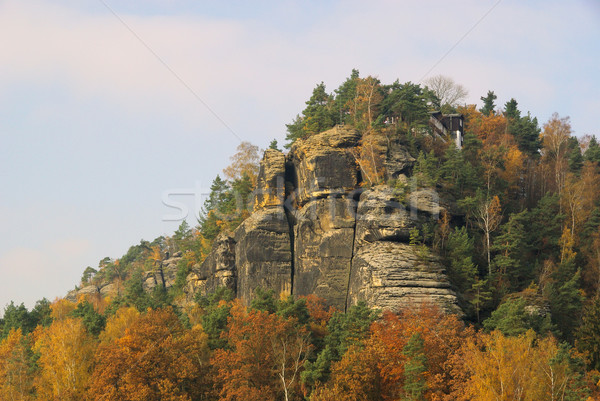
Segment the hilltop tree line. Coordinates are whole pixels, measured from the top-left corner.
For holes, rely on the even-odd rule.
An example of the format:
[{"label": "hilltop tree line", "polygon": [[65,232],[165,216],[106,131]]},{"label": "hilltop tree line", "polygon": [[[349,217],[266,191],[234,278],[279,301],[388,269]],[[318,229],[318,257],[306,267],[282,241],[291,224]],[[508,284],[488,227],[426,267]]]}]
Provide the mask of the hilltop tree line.
[{"label": "hilltop tree line", "polygon": [[[447,77],[434,77],[424,85],[395,82],[389,85],[355,71],[331,94],[322,82],[316,86],[303,111],[287,127],[287,149],[296,141],[340,124],[356,128],[363,136],[354,154],[365,187],[387,185],[395,188],[399,199],[406,193],[407,182],[386,179],[384,162],[387,142],[399,141],[416,159],[411,178],[418,188],[433,188],[454,206],[411,234],[411,246],[432,248],[442,259],[465,314],[463,321],[425,305],[396,315],[372,311],[361,304],[345,314],[327,308],[313,297],[296,299],[258,290],[251,306],[245,306],[224,289],[183,309],[181,304],[187,274],[209,254],[213,242],[222,232],[231,232],[249,215],[258,172],[259,148],[244,141],[221,176],[216,176],[195,228],[184,222],[173,235],[132,246],[120,259],[104,258],[96,268],[85,268],[80,286],[114,285],[116,296],[89,295],[75,302],[42,300],[31,310],[10,303],[0,323],[0,399],[127,399],[320,400],[376,400],[599,399],[596,386],[600,376],[600,145],[595,136],[574,137],[569,118],[555,114],[542,124],[513,99],[500,106],[493,90],[481,97],[482,106],[463,104],[467,91]],[[464,144],[459,151],[449,139],[436,136],[428,126],[431,111],[464,115]],[[164,259],[180,252],[176,284],[168,289],[159,283],[151,292],[144,289],[144,272],[162,273]]]}]

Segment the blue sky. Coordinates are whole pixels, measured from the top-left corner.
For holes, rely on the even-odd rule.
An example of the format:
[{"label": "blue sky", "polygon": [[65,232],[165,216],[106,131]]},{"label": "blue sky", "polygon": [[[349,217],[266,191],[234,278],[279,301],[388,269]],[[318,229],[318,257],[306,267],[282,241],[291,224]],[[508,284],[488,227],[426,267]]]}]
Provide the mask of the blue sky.
[{"label": "blue sky", "polygon": [[[86,265],[95,267],[103,256],[120,257],[130,245],[172,233],[179,223],[164,220],[174,212],[161,202],[165,193],[180,191],[188,194],[170,198],[187,204],[190,221],[212,179],[226,166],[241,138],[264,148],[275,137],[282,144],[286,125],[301,111],[314,86],[323,80],[331,92],[357,67],[363,76],[376,74],[385,84],[396,80],[418,82],[429,75],[448,75],[469,89],[469,103],[476,103],[490,89],[496,91],[499,106],[514,96],[523,112],[529,111],[543,123],[554,112],[570,117],[576,135],[600,134],[596,119],[600,105],[599,59],[600,7],[593,1],[536,1],[532,2],[475,0],[452,5],[445,1],[234,1],[190,1],[70,0],[44,1],[0,0],[0,182],[2,189],[0,201],[0,307],[13,300],[31,307],[37,299],[61,296],[76,285]],[[220,117],[216,118],[192,93],[193,92]]]}]

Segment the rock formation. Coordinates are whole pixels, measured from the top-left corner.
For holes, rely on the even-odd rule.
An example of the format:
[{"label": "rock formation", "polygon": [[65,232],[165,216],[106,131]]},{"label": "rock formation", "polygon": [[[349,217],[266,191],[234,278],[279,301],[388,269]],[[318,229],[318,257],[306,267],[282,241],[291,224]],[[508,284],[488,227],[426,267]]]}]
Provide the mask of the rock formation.
[{"label": "rock formation", "polygon": [[[437,304],[448,311],[460,313],[455,293],[451,289],[442,265],[426,246],[409,245],[410,231],[437,217],[444,206],[433,189],[421,189],[410,192],[383,185],[364,190],[361,186],[361,175],[355,156],[362,137],[352,129],[337,127],[320,134],[296,142],[287,155],[275,150],[267,149],[261,162],[253,213],[231,234],[223,234],[215,241],[212,252],[201,265],[189,274],[185,290],[190,300],[196,293],[207,294],[222,286],[230,288],[246,302],[250,302],[256,288],[273,289],[276,294],[317,295],[342,311],[361,300],[370,306],[395,310],[402,307],[427,302]],[[411,172],[415,160],[398,141],[388,141],[382,155],[387,178],[406,181]]]}]

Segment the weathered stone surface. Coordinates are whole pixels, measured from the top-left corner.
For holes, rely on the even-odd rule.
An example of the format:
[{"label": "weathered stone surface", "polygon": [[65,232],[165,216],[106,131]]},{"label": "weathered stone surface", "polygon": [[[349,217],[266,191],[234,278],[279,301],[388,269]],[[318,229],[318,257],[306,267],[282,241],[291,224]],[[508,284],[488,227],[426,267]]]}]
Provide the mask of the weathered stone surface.
[{"label": "weathered stone surface", "polygon": [[351,262],[354,237],[355,215],[355,203],[354,199],[329,197],[312,201],[304,206],[296,215],[296,224],[294,228],[295,245],[295,254],[294,294],[299,295],[314,294],[325,299],[329,304],[341,310],[345,309],[347,286]]},{"label": "weathered stone surface", "polygon": [[451,289],[443,268],[439,263],[429,252],[404,243],[383,241],[365,245],[360,248],[353,258],[352,271],[348,295],[348,301],[350,305],[355,304],[360,301],[364,301],[370,306],[396,311],[404,307],[418,307],[424,303],[437,305],[449,312],[461,313],[455,294]]},{"label": "weathered stone surface", "polygon": [[283,293],[291,294],[292,288],[292,260],[290,228],[282,206],[256,211],[235,230],[235,265],[237,273],[237,296],[243,299],[246,303],[250,302],[257,287],[274,290],[277,295]]},{"label": "weathered stone surface", "polygon": [[150,291],[157,286],[163,286],[168,289],[175,284],[179,261],[182,259],[180,255],[163,260],[154,270],[143,272],[143,285],[144,289]]},{"label": "weathered stone surface", "polygon": [[225,233],[221,233],[214,241],[212,250],[202,264],[202,265],[192,269],[192,272],[187,276],[184,291],[190,302],[197,293],[204,295],[215,291],[218,287],[226,287],[234,291],[236,290],[235,242],[235,240],[232,235]]},{"label": "weathered stone surface", "polygon": [[383,185],[364,190],[360,186],[360,176],[355,157],[360,136],[356,131],[341,126],[295,143],[287,157],[275,150],[268,150],[262,160],[255,197],[255,211],[232,235],[219,237],[206,261],[188,276],[185,290],[190,300],[195,293],[207,294],[222,286],[234,289],[237,296],[249,304],[256,288],[272,289],[277,294],[316,295],[325,299],[328,304],[344,311],[348,305],[364,300],[372,307],[396,310],[406,306],[418,306],[424,302],[436,304],[449,311],[460,312],[443,268],[427,249],[409,246],[410,230],[436,218],[446,207],[433,189],[421,189],[410,193],[410,176],[415,159],[397,142],[382,141],[377,148],[384,149],[383,158],[387,177],[405,183],[406,190],[399,190]]},{"label": "weathered stone surface", "polygon": [[416,160],[401,144],[397,142],[392,142],[386,147],[388,147],[384,164],[386,169],[386,179],[398,179],[402,175],[406,175],[410,173]]},{"label": "weathered stone surface", "polygon": [[254,210],[258,210],[267,207],[278,206],[283,205],[285,193],[285,157],[283,153],[274,149],[267,149],[260,164],[260,168],[257,180],[257,189],[255,190],[254,205]]},{"label": "weathered stone surface", "polygon": [[356,245],[359,246],[364,242],[372,242],[380,240],[391,241],[403,241],[408,242],[410,235],[410,230],[418,225],[418,216],[414,215],[412,217],[410,212],[401,200],[401,195],[395,190],[387,186],[377,186],[363,192],[360,197],[357,212],[356,239]]},{"label": "weathered stone surface", "polygon": [[296,200],[299,205],[303,205],[311,199],[326,197],[330,195],[349,193],[358,186],[358,169],[355,158],[352,153],[352,149],[357,145],[361,135],[355,130],[339,126],[295,143],[292,147],[288,158],[295,169],[293,178],[296,189]]},{"label": "weathered stone surface", "polygon": [[441,204],[440,198],[438,193],[435,189],[427,188],[411,192],[408,196],[408,202],[411,208],[419,212],[426,213],[433,216],[437,219],[441,212],[444,208]]}]

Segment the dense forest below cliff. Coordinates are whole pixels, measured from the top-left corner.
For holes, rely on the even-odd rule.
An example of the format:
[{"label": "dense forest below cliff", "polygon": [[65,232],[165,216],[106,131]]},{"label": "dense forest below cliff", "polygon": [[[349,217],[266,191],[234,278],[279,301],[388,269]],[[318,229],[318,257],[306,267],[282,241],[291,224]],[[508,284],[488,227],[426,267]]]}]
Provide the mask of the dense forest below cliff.
[{"label": "dense forest below cliff", "polygon": [[[259,181],[259,147],[243,141],[222,176],[216,176],[195,228],[184,222],[173,235],[134,245],[121,258],[103,258],[96,268],[86,267],[76,289],[63,299],[39,301],[32,310],[13,304],[6,306],[0,325],[0,399],[38,400],[385,400],[600,399],[600,145],[594,136],[574,136],[568,118],[555,114],[542,125],[513,99],[498,106],[493,90],[481,97],[482,107],[462,104],[467,91],[447,77],[437,76],[420,85],[409,82],[386,84],[371,76],[363,78],[355,71],[330,94],[323,83],[315,87],[303,111],[287,126],[286,148],[341,125],[360,134],[359,146],[352,150],[362,189],[389,188],[401,204],[417,189],[433,191],[448,204],[435,219],[411,228],[409,243],[417,256],[431,251],[443,266],[463,314],[447,313],[434,304],[425,303],[392,311],[373,308],[361,301],[341,311],[315,295],[299,296],[256,287],[252,299],[237,299],[231,290],[223,287],[209,293],[190,292],[190,278],[210,254],[216,240],[240,226],[256,208],[254,191]],[[455,140],[435,132],[430,121],[434,112],[464,118],[462,147],[458,148]],[[409,176],[389,174],[386,154],[390,141],[397,141],[413,160]],[[269,148],[278,149],[274,139]]]}]

